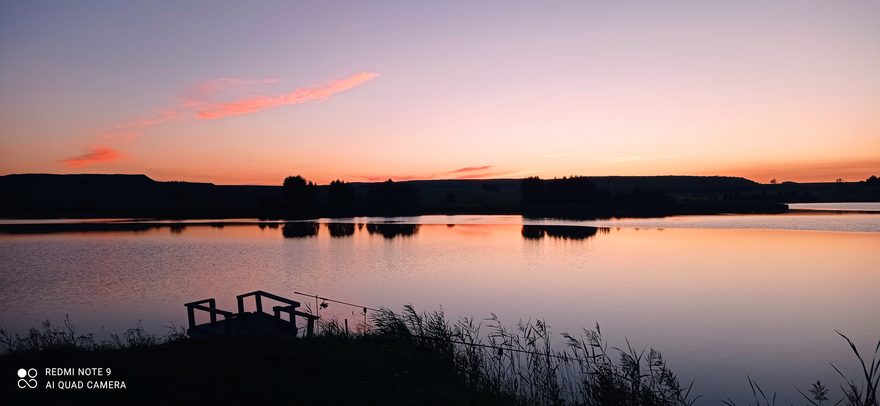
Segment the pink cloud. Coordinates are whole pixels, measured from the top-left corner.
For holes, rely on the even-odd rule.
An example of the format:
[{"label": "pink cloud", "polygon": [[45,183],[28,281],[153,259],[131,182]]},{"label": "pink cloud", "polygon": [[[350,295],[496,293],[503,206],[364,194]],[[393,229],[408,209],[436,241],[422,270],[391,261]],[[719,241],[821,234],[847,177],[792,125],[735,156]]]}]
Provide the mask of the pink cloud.
[{"label": "pink cloud", "polygon": [[102,138],[110,140],[123,140],[130,141],[137,137],[144,131],[152,127],[171,122],[184,120],[189,116],[183,111],[172,109],[167,109],[159,112],[151,116],[138,118],[121,123],[116,125],[111,129],[101,134]]},{"label": "pink cloud", "polygon": [[483,166],[465,167],[446,172],[443,174],[452,174],[472,172],[479,171],[483,171],[491,168],[493,166],[489,165],[485,165]]},{"label": "pink cloud", "polygon": [[206,80],[184,90],[181,95],[181,100],[177,108],[185,111],[188,115],[192,116],[206,106],[215,105],[225,101],[248,98],[266,94],[268,87],[280,82],[282,79],[272,78],[250,79],[224,77]]},{"label": "pink cloud", "polygon": [[60,163],[65,166],[71,168],[79,168],[88,166],[93,164],[114,161],[119,159],[125,156],[121,152],[112,148],[104,146],[98,146],[89,148],[88,152],[75,156],[61,160]]},{"label": "pink cloud", "polygon": [[[154,114],[119,123],[100,134],[99,138],[105,142],[133,141],[149,128],[165,124],[194,118],[203,119],[216,119],[228,116],[253,113],[273,107],[325,100],[336,94],[356,87],[379,76],[376,72],[359,72],[345,78],[336,80],[322,85],[298,88],[287,94],[263,96],[248,96],[265,92],[265,86],[280,82],[280,79],[272,78],[255,79],[221,78],[204,81],[184,91],[178,104],[161,110]],[[113,160],[122,156],[121,152],[108,147],[94,147],[88,153],[58,161],[67,167],[82,167],[98,162]],[[217,98],[233,98],[230,102],[217,101]]]},{"label": "pink cloud", "polygon": [[237,78],[217,78],[204,81],[192,87],[187,93],[191,97],[200,99],[217,93],[233,89],[244,89],[257,88],[266,85],[281,82],[281,79],[275,78],[249,79]]},{"label": "pink cloud", "polygon": [[327,84],[296,89],[289,93],[275,96],[259,96],[226,103],[207,103],[199,108],[195,117],[202,119],[216,119],[236,115],[255,113],[269,108],[287,105],[292,105],[315,101],[323,101],[335,94],[351,89],[377,77],[378,74],[371,72],[360,72],[345,78],[333,81]]}]

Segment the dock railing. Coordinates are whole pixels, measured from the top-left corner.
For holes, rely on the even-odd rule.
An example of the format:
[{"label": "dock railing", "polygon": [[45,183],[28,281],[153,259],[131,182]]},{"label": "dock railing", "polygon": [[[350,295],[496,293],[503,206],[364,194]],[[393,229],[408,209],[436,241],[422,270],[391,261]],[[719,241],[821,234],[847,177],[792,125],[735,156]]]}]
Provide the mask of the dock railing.
[{"label": "dock railing", "polygon": [[230,327],[229,320],[235,316],[234,313],[218,309],[216,306],[216,300],[213,298],[187,303],[185,305],[188,315],[188,324],[190,329],[196,328],[195,313],[196,309],[210,313],[209,314],[211,324],[217,322],[217,315],[223,316],[227,331]]},{"label": "dock railing", "polygon": [[319,317],[315,315],[295,310],[301,306],[299,302],[276,295],[260,290],[236,296],[239,315],[245,313],[245,299],[251,296],[255,297],[254,298],[256,312],[263,313],[263,297],[285,304],[287,306],[275,306],[272,308],[274,317],[279,320],[283,320],[282,313],[287,313],[289,316],[289,323],[293,326],[294,334],[297,334],[296,320],[296,316],[303,317],[306,321],[306,337],[313,337],[315,324]]}]

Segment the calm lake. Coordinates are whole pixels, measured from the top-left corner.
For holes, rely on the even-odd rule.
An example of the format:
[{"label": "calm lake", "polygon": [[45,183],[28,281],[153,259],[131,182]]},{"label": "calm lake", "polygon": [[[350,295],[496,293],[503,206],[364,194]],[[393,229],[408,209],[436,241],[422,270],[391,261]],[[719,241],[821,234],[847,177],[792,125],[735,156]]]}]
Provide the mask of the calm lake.
[{"label": "calm lake", "polygon": [[[560,343],[563,330],[574,333],[599,323],[610,345],[659,348],[683,381],[696,379],[695,392],[706,394],[701,404],[715,404],[719,398],[741,399],[748,391],[747,375],[789,400],[799,400],[791,385],[805,388],[817,379],[837,383],[830,361],[845,371],[854,371],[855,360],[835,329],[844,332],[869,353],[880,336],[880,213],[797,212],[783,215],[682,216],[664,218],[591,221],[526,220],[518,216],[430,216],[399,218],[364,218],[291,224],[257,224],[253,221],[208,222],[152,222],[136,231],[117,230],[15,234],[0,232],[0,327],[19,333],[48,319],[59,325],[68,313],[80,332],[106,336],[142,322],[145,329],[162,334],[166,325],[187,323],[183,303],[215,296],[221,309],[235,310],[235,295],[260,289],[315,305],[314,300],[292,294],[299,291],[369,306],[399,309],[408,302],[425,311],[443,308],[452,320],[460,316],[488,317],[492,312],[512,328],[519,319],[544,318]],[[361,321],[361,310],[332,303],[320,315]]]}]

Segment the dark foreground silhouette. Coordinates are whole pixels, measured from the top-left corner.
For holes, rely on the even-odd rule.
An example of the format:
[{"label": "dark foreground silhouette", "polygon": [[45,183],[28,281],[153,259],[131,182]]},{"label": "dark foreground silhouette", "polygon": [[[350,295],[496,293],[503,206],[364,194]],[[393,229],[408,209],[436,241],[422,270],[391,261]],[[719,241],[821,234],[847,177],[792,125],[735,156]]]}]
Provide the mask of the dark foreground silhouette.
[{"label": "dark foreground silhouette", "polygon": [[[179,329],[160,339],[138,327],[104,342],[76,333],[69,321],[63,329],[46,324],[23,337],[12,337],[0,331],[0,370],[10,373],[2,386],[2,399],[10,404],[158,404],[251,404],[267,402],[286,404],[500,404],[545,405],[570,404],[593,405],[691,405],[700,397],[697,385],[681,382],[658,351],[609,347],[598,326],[575,336],[562,333],[564,348],[552,349],[550,330],[543,321],[520,322],[515,330],[509,330],[494,317],[480,323],[469,317],[452,323],[441,312],[419,313],[409,306],[400,314],[383,308],[373,314],[370,325],[360,325],[354,333],[334,322],[323,323],[319,336],[307,339],[288,336],[223,336],[212,339],[188,339]],[[876,406],[880,373],[880,342],[872,353],[862,353],[841,333],[862,367],[858,376],[842,376],[841,386],[816,382],[808,389],[800,390],[804,404],[836,404],[856,406]],[[111,368],[110,376],[70,380],[123,381],[126,389],[51,389],[46,389],[46,368]],[[747,404],[774,405],[775,394],[751,379],[741,392],[754,395]],[[35,370],[35,388],[18,389],[13,372],[25,368]],[[707,404],[737,404],[729,399],[706,399]],[[65,381],[64,377],[51,377],[55,381]]]},{"label": "dark foreground silhouette", "polygon": [[[471,388],[442,358],[415,345],[377,337],[323,337],[310,340],[266,337],[260,338],[235,337],[205,341],[181,340],[161,344],[102,350],[58,349],[0,356],[0,369],[7,372],[2,397],[7,404],[241,404],[292,404],[325,405],[364,404],[505,404],[503,400]],[[44,377],[44,368],[93,367],[111,368],[112,374],[108,379],[125,381],[126,389],[101,390],[17,389],[13,375],[22,366],[38,369],[39,377]]]},{"label": "dark foreground silhouette", "polygon": [[229,218],[300,219],[321,217],[396,216],[427,214],[520,214],[539,217],[563,217],[580,218],[657,216],[681,214],[742,213],[775,213],[787,210],[784,202],[880,201],[880,182],[869,180],[860,182],[760,184],[743,178],[727,177],[668,176],[644,177],[576,177],[557,179],[442,180],[368,183],[351,183],[335,181],[321,187],[299,176],[288,177],[281,186],[228,186],[187,182],[157,182],[144,175],[64,175],[24,174],[0,176],[0,217],[19,218],[112,218],[127,217],[150,218]]}]

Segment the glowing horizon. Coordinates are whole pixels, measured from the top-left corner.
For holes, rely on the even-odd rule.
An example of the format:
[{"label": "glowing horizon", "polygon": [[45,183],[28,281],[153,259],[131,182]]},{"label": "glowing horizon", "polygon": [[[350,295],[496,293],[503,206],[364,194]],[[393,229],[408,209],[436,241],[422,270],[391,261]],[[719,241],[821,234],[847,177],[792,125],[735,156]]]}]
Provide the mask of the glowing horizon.
[{"label": "glowing horizon", "polygon": [[299,174],[324,185],[334,179],[357,181],[631,175],[735,175],[758,181],[858,181],[880,173],[880,26],[880,3],[783,1],[710,4],[695,1],[666,6],[645,2],[632,7],[612,2],[546,5],[451,4],[347,4],[342,8],[320,4],[202,7],[172,10],[173,6],[144,3],[87,8],[71,4],[3,4],[0,13],[0,173],[142,173],[158,180],[204,181],[219,184],[280,184],[285,176]]}]

